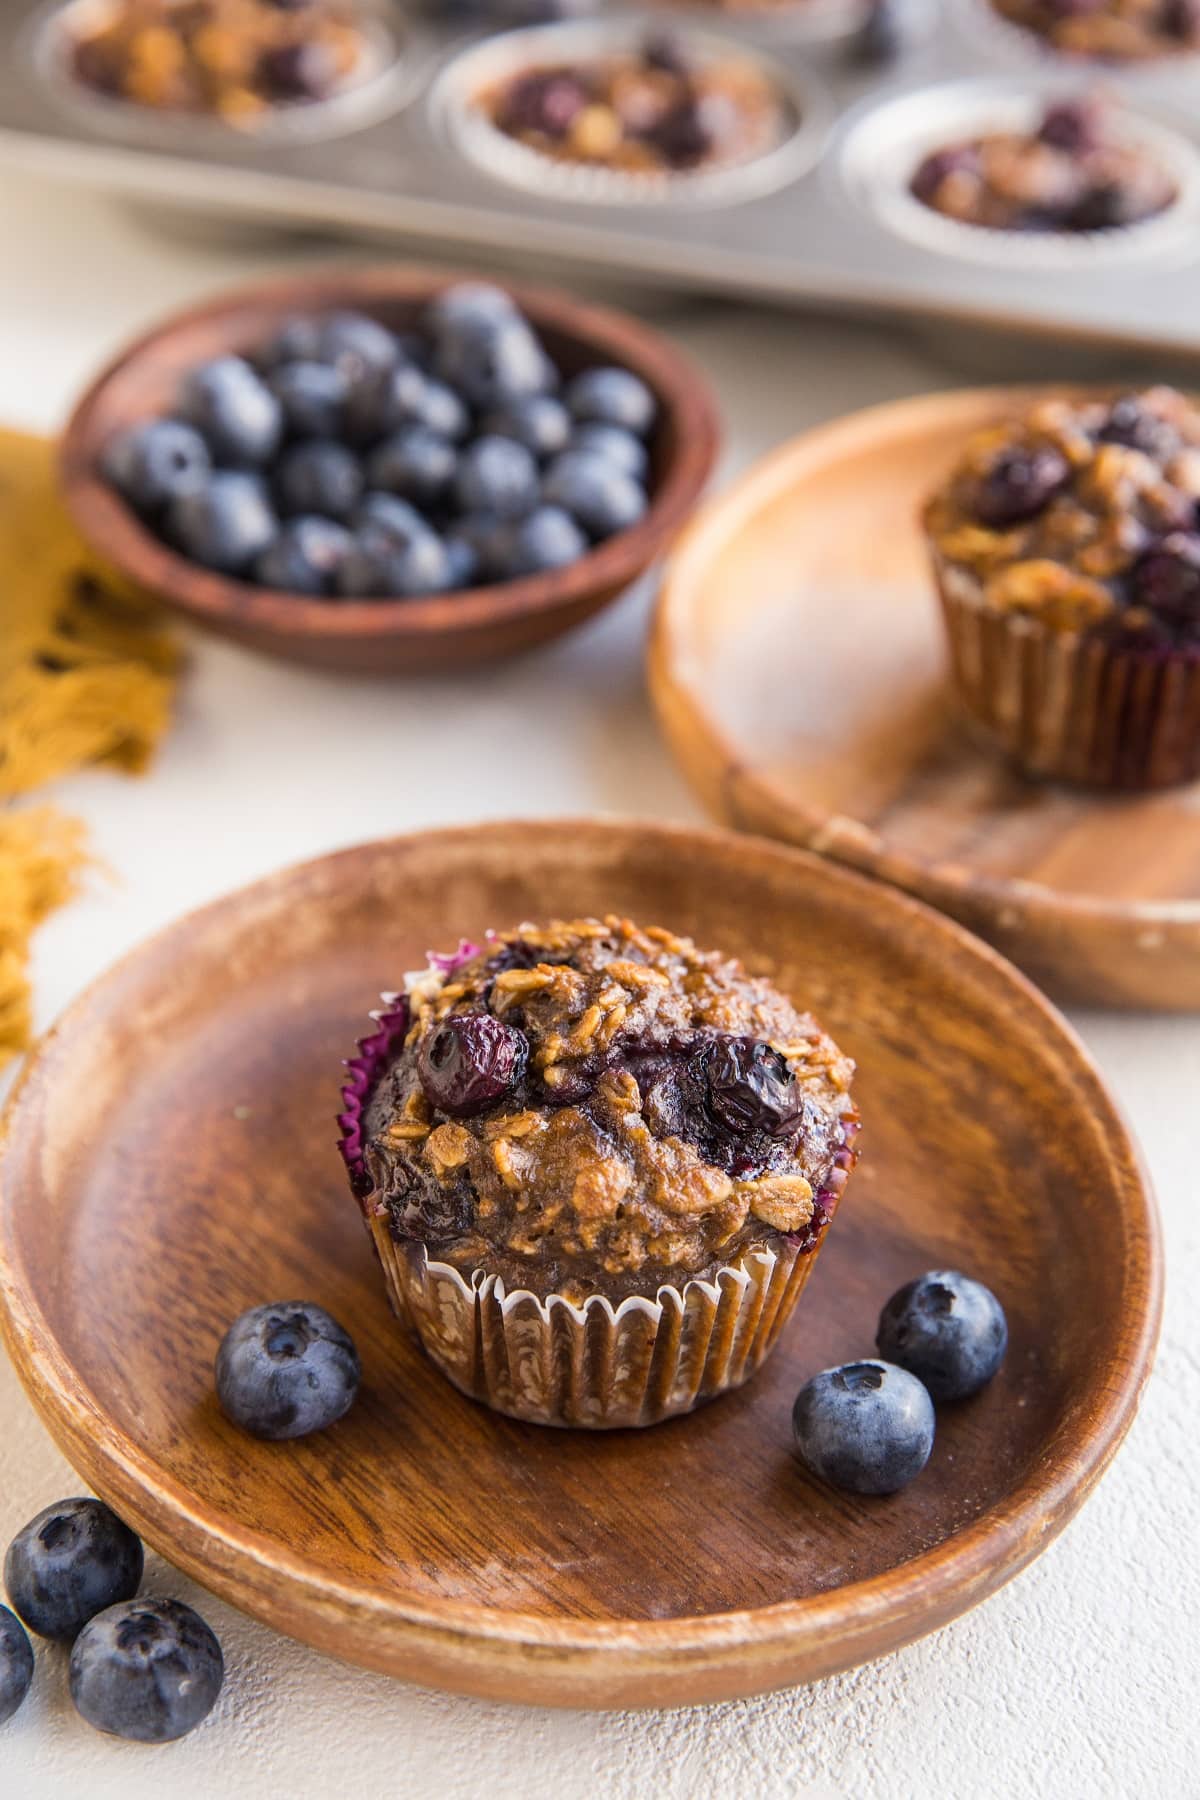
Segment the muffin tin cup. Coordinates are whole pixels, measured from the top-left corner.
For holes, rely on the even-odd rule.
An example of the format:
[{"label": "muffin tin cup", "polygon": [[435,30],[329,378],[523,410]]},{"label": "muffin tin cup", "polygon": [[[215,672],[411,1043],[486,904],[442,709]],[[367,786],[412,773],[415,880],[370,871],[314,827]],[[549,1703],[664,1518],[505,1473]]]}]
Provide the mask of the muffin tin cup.
[{"label": "muffin tin cup", "polygon": [[409,99],[419,54],[407,31],[403,39],[374,4],[361,7],[361,53],[357,73],[325,99],[272,106],[242,126],[221,116],[156,108],[94,91],[76,77],[70,65],[71,23],[91,11],[90,0],[68,0],[66,5],[55,3],[35,20],[28,55],[38,77],[57,108],[86,120],[88,127],[139,145],[187,143],[197,148],[234,144],[269,147],[304,143],[353,133],[398,111]]},{"label": "muffin tin cup", "polygon": [[765,1360],[812,1273],[822,1240],[809,1252],[782,1236],[773,1248],[755,1250],[709,1279],[660,1287],[655,1298],[631,1296],[616,1304],[598,1295],[579,1305],[556,1293],[544,1298],[524,1289],[507,1292],[501,1279],[480,1269],[467,1277],[445,1262],[430,1260],[423,1246],[396,1244],[384,1219],[371,1218],[370,1228],[396,1312],[411,1324],[431,1361],[458,1389],[499,1412],[534,1424],[599,1430],[647,1426],[684,1412],[746,1382]]},{"label": "muffin tin cup", "polygon": [[488,38],[459,53],[444,70],[430,98],[434,119],[457,151],[475,167],[495,180],[574,204],[705,206],[743,201],[781,187],[806,172],[821,156],[832,115],[831,104],[811,77],[801,77],[752,46],[680,23],[674,33],[702,66],[730,58],[756,68],[773,86],[779,98],[779,132],[758,154],[718,167],[687,172],[632,172],[557,160],[507,135],[486,117],[475,97],[508,78],[538,68],[608,56],[638,47],[651,30],[646,16],[533,27]]},{"label": "muffin tin cup", "polygon": [[853,35],[865,23],[869,10],[868,0],[781,0],[780,4],[759,3],[727,8],[697,0],[657,0],[653,13],[664,29],[716,27],[735,31],[740,40],[781,46],[836,43]]},{"label": "muffin tin cup", "polygon": [[1200,777],[1200,652],[1184,651],[1157,653],[1051,627],[1034,618],[989,607],[978,577],[933,549],[934,572],[948,637],[953,682],[974,732],[1015,761],[1030,776],[1117,790],[1142,791],[1190,782]]},{"label": "muffin tin cup", "polygon": [[847,135],[841,151],[841,176],[857,202],[898,236],[947,256],[1031,269],[1066,270],[1163,258],[1189,260],[1195,257],[1200,216],[1200,153],[1180,134],[1151,122],[1120,104],[1112,107],[1111,128],[1116,141],[1144,150],[1171,176],[1176,197],[1162,212],[1137,223],[1091,232],[1037,233],[973,225],[948,218],[917,199],[910,190],[912,178],[928,153],[993,131],[1034,129],[1048,103],[1077,96],[1080,87],[1064,88],[1061,83],[1031,88],[1029,84],[964,82],[908,93],[865,111]]}]

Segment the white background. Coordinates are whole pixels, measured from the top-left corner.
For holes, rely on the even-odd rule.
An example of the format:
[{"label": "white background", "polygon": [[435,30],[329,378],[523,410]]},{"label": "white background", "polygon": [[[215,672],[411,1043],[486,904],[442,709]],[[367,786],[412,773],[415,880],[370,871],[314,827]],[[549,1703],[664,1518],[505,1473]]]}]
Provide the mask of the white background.
[{"label": "white background", "polygon": [[[1200,1022],[1081,1015],[1075,1020],[1139,1130],[1160,1194],[1169,1263],[1166,1326],[1157,1370],[1134,1432],[1083,1514],[1033,1568],[975,1613],[886,1661],[815,1686],[745,1703],[666,1714],[556,1714],[453,1699],[358,1672],[281,1639],[206,1596],[152,1558],[150,1586],[198,1601],[224,1641],[230,1672],[217,1712],[188,1741],[159,1751],[102,1740],[73,1715],[60,1653],[40,1647],[35,1695],[0,1735],[2,1800],[236,1800],[473,1796],[691,1796],[1027,1797],[1200,1796],[1200,1566],[1195,1497],[1200,1467],[1200,1229],[1196,1167]],[[297,672],[213,642],[195,641],[173,731],[148,781],[92,773],[63,784],[55,798],[87,818],[113,874],[40,933],[35,971],[42,1024],[111,959],[182,910],[289,861],[375,834],[485,816],[603,810],[697,819],[699,810],[664,756],[645,700],[640,659],[647,596],[636,594],[559,646],[469,676],[380,683]],[[253,254],[166,240],[103,200],[6,175],[0,195],[0,417],[49,430],[100,360],[162,310],[302,253],[264,240]],[[851,408],[961,379],[931,348],[882,329],[659,301],[653,311],[709,369],[725,402],[731,440],[724,475],[806,425]],[[0,1358],[0,1546],[33,1511],[77,1487]],[[1047,352],[1016,365],[1025,376],[1057,366]],[[371,779],[362,783],[355,746],[371,740]]]}]

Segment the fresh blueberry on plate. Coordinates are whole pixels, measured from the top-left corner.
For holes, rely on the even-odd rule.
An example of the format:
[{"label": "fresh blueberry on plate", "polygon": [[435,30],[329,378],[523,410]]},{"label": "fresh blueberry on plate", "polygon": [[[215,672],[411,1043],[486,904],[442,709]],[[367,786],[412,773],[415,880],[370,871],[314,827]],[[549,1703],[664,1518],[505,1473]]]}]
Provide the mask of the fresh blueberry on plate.
[{"label": "fresh blueberry on plate", "polygon": [[155,419],[136,424],[120,434],[107,448],[102,462],[106,477],[139,513],[153,513],[183,494],[195,491],[207,481],[213,463],[204,439],[194,427],[175,419]]},{"label": "fresh blueberry on plate", "polygon": [[413,423],[404,426],[383,442],[371,455],[367,464],[367,482],[371,488],[392,492],[422,507],[435,506],[446,493],[455,475],[458,459],[454,445],[422,424]]},{"label": "fresh blueberry on plate", "polygon": [[275,490],[281,511],[291,515],[316,513],[343,522],[355,511],[364,490],[363,470],[358,458],[344,445],[332,439],[313,439],[295,445],[284,453],[276,467]]},{"label": "fresh blueberry on plate", "polygon": [[251,564],[273,541],[279,525],[262,479],[245,472],[218,470],[201,489],[178,497],[170,506],[166,519],[168,536],[190,560],[225,573],[239,573]]},{"label": "fresh blueberry on plate", "polygon": [[561,508],[551,505],[541,505],[526,517],[513,524],[505,534],[501,556],[501,573],[509,577],[521,577],[564,567],[576,561],[589,550],[589,542],[575,520]]},{"label": "fresh blueberry on plate", "polygon": [[5,1557],[4,1578],[11,1605],[29,1629],[51,1640],[70,1642],[93,1615],[118,1601],[132,1599],[142,1580],[144,1557],[140,1539],[101,1501],[90,1498],[72,1498],[50,1506],[35,1516],[14,1538]]},{"label": "fresh blueberry on plate", "polygon": [[644,443],[631,432],[621,427],[599,422],[586,422],[576,427],[570,438],[570,447],[581,452],[599,455],[612,462],[636,480],[644,484],[649,464],[648,454]]},{"label": "fresh blueberry on plate", "polygon": [[337,438],[343,427],[350,385],[342,371],[332,365],[313,361],[294,361],[282,365],[269,374],[268,384],[281,405],[287,432],[294,437]]},{"label": "fresh blueberry on plate", "polygon": [[522,444],[542,461],[566,449],[571,433],[571,418],[560,399],[548,394],[534,394],[515,401],[490,413],[482,424],[484,434],[511,438]]},{"label": "fresh blueberry on plate", "polygon": [[224,1665],[220,1644],[209,1626],[193,1609],[178,1601],[146,1599],[112,1606],[95,1616],[77,1637],[68,1666],[71,1698],[79,1714],[98,1731],[144,1743],[165,1743],[182,1737],[202,1722],[217,1701],[223,1683]]},{"label": "fresh blueberry on plate", "polygon": [[902,1489],[922,1471],[932,1450],[935,1426],[933,1404],[925,1387],[913,1374],[888,1362],[873,1360],[850,1363],[818,1373],[800,1391],[793,1409],[793,1426],[799,1456],[811,1473],[839,1488],[862,1495],[886,1495]]},{"label": "fresh blueberry on plate", "polygon": [[543,499],[568,511],[593,538],[604,538],[632,526],[646,512],[647,500],[645,490],[639,482],[606,457],[590,452],[567,450],[550,465],[543,486]]},{"label": "fresh blueberry on plate", "polygon": [[580,422],[598,422],[621,427],[639,436],[645,436],[653,425],[657,410],[655,397],[647,385],[630,371],[616,367],[597,367],[582,372],[569,383],[566,390],[566,402],[573,417]]},{"label": "fresh blueberry on plate", "polygon": [[252,467],[264,465],[274,456],[283,435],[283,411],[280,401],[246,360],[228,354],[197,366],[184,377],[179,392],[177,410],[180,416],[202,434],[217,462]]},{"label": "fresh blueberry on plate", "polygon": [[309,515],[294,518],[285,523],[274,541],[254,563],[254,577],[262,585],[279,591],[310,596],[327,595],[335,591],[338,570],[352,546],[352,536],[344,527],[328,517]]},{"label": "fresh blueberry on plate", "polygon": [[15,1715],[25,1700],[32,1684],[35,1662],[33,1650],[27,1633],[15,1614],[7,1607],[0,1605],[0,1726]]},{"label": "fresh blueberry on plate", "polygon": [[880,1315],[876,1346],[881,1355],[917,1376],[937,1402],[961,1399],[978,1392],[997,1373],[1006,1352],[1008,1336],[1006,1316],[996,1296],[985,1285],[956,1271],[929,1271],[895,1292]]},{"label": "fresh blueberry on plate", "polygon": [[516,519],[530,511],[538,499],[539,479],[537,463],[531,452],[514,439],[497,436],[484,436],[477,439],[464,450],[459,460],[455,486],[456,498],[462,513],[486,512],[500,519]]},{"label": "fresh blueberry on plate", "polygon": [[344,1415],[356,1398],[361,1374],[359,1358],[350,1336],[327,1311],[310,1302],[297,1301],[256,1306],[242,1314],[228,1329],[218,1350],[215,1366],[216,1388],[222,1408],[231,1421],[255,1437],[271,1440],[295,1438],[326,1428]]}]

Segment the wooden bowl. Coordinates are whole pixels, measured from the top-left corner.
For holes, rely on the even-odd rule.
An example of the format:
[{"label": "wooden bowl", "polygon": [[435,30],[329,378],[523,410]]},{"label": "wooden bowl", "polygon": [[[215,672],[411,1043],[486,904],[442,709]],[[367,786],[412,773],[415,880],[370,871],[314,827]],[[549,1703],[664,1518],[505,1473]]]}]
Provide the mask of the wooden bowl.
[{"label": "wooden bowl", "polygon": [[[575,1706],[665,1705],[730,1698],[827,1674],[892,1649],[962,1613],[1035,1557],[1083,1502],[1129,1426],[1151,1360],[1160,1306],[1161,1254],[1154,1208],[1126,1130],[1087,1055],[1044,998],[984,944],[895,890],[765,841],[645,823],[490,824],[368,845],[282,873],[184,919],[134,952],[79,999],[34,1055],[11,1106],[0,1168],[0,1297],[9,1347],[36,1406],[78,1470],[176,1564],[257,1617],[340,1656],[417,1681],[492,1697]],[[690,1416],[640,1431],[582,1434],[521,1425],[465,1399],[436,1372],[392,1315],[334,1144],[341,1067],[377,994],[437,946],[495,925],[610,908],[678,928],[742,957],[816,1012],[859,1062],[864,1154],[809,1287],[767,1365],[748,1386]],[[941,1410],[931,1465],[905,1493],[875,1502],[837,1494],[808,1479],[791,1454],[790,1403],[816,1369],[871,1351],[879,1306],[908,1277],[950,1264],[992,1283],[1007,1309],[1012,1341],[1004,1369],[980,1397]],[[313,1297],[351,1325],[363,1356],[364,1388],[351,1414],[328,1433],[283,1446],[255,1442],[225,1422],[212,1395],[212,1358],[225,1325],[248,1304]]]},{"label": "wooden bowl", "polygon": [[257,587],[189,563],[154,535],[101,477],[98,461],[113,435],[137,420],[169,410],[181,378],[195,364],[218,354],[255,351],[288,315],[354,307],[397,329],[409,328],[432,295],[456,279],[447,273],[399,266],[366,271],[342,270],[248,286],[172,316],[121,352],[82,395],[67,425],[59,453],[63,495],[75,522],[94,552],[122,575],[198,622],[249,646],[302,662],[362,672],[416,672],[507,654],[556,636],[610,603],[646,569],[684,523],[711,472],[719,440],[719,423],[710,390],[697,370],[663,337],[629,317],[547,290],[508,287],[565,375],[598,363],[616,363],[637,372],[659,398],[660,418],[651,447],[651,505],[636,526],[607,540],[565,569],[487,587],[409,600],[323,601]]},{"label": "wooden bowl", "polygon": [[769,456],[699,516],[680,541],[663,581],[649,651],[649,681],[661,723],[678,761],[713,814],[723,822],[800,844],[906,888],[984,935],[1062,1000],[1179,1011],[1200,1009],[1200,806],[1195,786],[1147,795],[1107,795],[1028,780],[967,732],[948,689],[943,628],[918,516],[920,503],[945,476],[971,432],[1050,390],[986,389],[909,399],[864,411],[811,431]]}]

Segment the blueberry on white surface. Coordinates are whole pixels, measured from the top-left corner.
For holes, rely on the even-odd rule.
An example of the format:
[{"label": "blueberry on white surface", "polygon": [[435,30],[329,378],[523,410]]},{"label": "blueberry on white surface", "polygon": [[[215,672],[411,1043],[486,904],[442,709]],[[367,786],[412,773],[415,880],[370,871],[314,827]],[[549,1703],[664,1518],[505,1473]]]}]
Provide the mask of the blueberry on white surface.
[{"label": "blueberry on white surface", "polygon": [[243,1313],[226,1331],[214,1364],[219,1403],[231,1421],[258,1438],[276,1440],[298,1437],[331,1425],[347,1411],[357,1394],[361,1373],[358,1355],[350,1336],[327,1311],[311,1302],[293,1301],[258,1306]]},{"label": "blueberry on white surface", "polygon": [[988,1383],[999,1369],[1007,1347],[1008,1331],[1004,1310],[989,1288],[957,1271],[929,1271],[895,1292],[880,1314],[876,1345],[879,1353],[919,1377],[935,1400],[946,1401],[969,1397]]},{"label": "blueberry on white surface", "polygon": [[241,471],[221,470],[214,473],[204,487],[176,499],[167,510],[167,534],[189,559],[207,567],[230,574],[244,571],[273,541],[279,526],[266,487],[259,477]]},{"label": "blueberry on white surface", "polygon": [[314,361],[295,361],[282,364],[269,375],[268,384],[282,407],[285,427],[288,433],[296,437],[335,438],[343,427],[350,386],[344,374],[334,366]]},{"label": "blueberry on white surface", "polygon": [[529,512],[538,501],[539,475],[535,458],[525,446],[510,438],[497,436],[482,436],[466,448],[459,459],[455,482],[455,496],[462,513],[486,512],[500,519],[517,519]]},{"label": "blueberry on white surface", "polygon": [[337,573],[352,544],[351,534],[343,526],[328,518],[314,515],[298,517],[288,521],[254,565],[254,577],[261,585],[284,592],[316,597],[334,593]]},{"label": "blueberry on white surface", "polygon": [[417,422],[402,427],[380,445],[371,455],[366,466],[367,482],[371,488],[394,493],[422,507],[437,505],[454,479],[458,459],[455,447],[447,440]]},{"label": "blueberry on white surface", "polygon": [[102,463],[107,478],[137,512],[153,513],[179,496],[194,491],[206,482],[213,463],[205,440],[194,427],[175,419],[155,419],[136,424],[120,434],[106,449]]},{"label": "blueberry on white surface", "polygon": [[897,1491],[913,1480],[925,1466],[933,1446],[935,1425],[933,1405],[927,1390],[914,1375],[888,1362],[871,1360],[850,1363],[818,1373],[801,1389],[793,1408],[793,1426],[799,1456],[811,1473],[842,1489],[864,1495],[886,1495]]},{"label": "blueberry on white surface", "polygon": [[631,432],[621,427],[598,422],[586,422],[577,426],[571,435],[570,442],[571,449],[603,456],[640,482],[644,482],[649,466],[648,454],[644,443]]},{"label": "blueberry on white surface", "polygon": [[620,427],[644,437],[653,425],[657,409],[655,398],[648,386],[630,371],[616,367],[598,367],[583,371],[568,384],[565,399],[572,415],[578,422],[593,421]]},{"label": "blueberry on white surface", "polygon": [[546,502],[564,508],[593,538],[604,538],[633,525],[646,512],[647,500],[645,490],[637,480],[605,457],[590,452],[567,450],[550,465],[543,484],[543,497]]},{"label": "blueberry on white surface", "polygon": [[223,1683],[224,1667],[220,1644],[209,1626],[192,1608],[173,1600],[135,1600],[112,1606],[95,1616],[80,1634],[70,1655],[69,1676],[70,1695],[79,1714],[98,1731],[149,1744],[178,1740],[202,1722],[217,1700]]},{"label": "blueberry on white surface", "polygon": [[32,1684],[35,1662],[33,1650],[28,1635],[17,1617],[8,1607],[0,1605],[0,1726],[18,1711],[26,1698]]},{"label": "blueberry on white surface", "polygon": [[290,515],[315,513],[343,522],[353,513],[364,491],[364,474],[358,458],[344,445],[332,439],[313,439],[297,444],[283,453],[275,471],[275,490],[281,511]]},{"label": "blueberry on white surface", "polygon": [[87,1497],[68,1499],[44,1509],[23,1527],[9,1546],[4,1563],[4,1582],[13,1608],[29,1629],[51,1640],[71,1642],[94,1613],[137,1594],[145,1561],[140,1540],[102,1501]]},{"label": "blueberry on white surface", "polygon": [[242,466],[262,466],[270,460],[278,448],[283,434],[283,411],[280,401],[250,364],[239,356],[225,355],[197,366],[183,378],[176,407],[180,417],[200,432],[217,462]]}]

